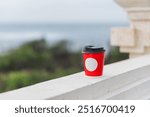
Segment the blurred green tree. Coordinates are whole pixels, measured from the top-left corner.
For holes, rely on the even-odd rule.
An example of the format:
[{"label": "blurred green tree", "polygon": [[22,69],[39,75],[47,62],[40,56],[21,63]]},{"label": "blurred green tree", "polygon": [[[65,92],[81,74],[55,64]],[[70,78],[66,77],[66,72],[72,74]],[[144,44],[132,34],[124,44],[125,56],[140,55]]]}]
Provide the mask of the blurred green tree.
[{"label": "blurred green tree", "polygon": [[68,47],[69,42],[64,40],[57,43],[51,46],[44,40],[46,39],[40,39],[42,40],[37,40],[27,43],[16,49],[10,51],[4,55],[0,55],[0,91],[6,91],[30,85],[44,81],[52,79],[66,75],[81,71],[82,69],[80,62],[81,64],[80,52],[72,52]]}]

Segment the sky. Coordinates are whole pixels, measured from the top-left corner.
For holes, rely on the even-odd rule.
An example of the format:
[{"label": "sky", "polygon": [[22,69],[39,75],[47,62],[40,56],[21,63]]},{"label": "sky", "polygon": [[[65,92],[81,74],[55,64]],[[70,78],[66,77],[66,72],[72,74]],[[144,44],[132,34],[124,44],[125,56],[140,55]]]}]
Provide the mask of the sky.
[{"label": "sky", "polygon": [[0,0],[0,23],[41,23],[60,22],[127,22],[127,16],[125,11],[120,7],[112,0]]}]

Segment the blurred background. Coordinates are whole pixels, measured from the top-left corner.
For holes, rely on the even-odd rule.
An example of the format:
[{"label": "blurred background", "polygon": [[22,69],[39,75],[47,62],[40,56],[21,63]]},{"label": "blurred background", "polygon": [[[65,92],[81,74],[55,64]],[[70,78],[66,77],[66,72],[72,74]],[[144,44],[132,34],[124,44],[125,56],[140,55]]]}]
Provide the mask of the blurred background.
[{"label": "blurred background", "polygon": [[128,58],[128,54],[120,54],[118,48],[110,46],[110,32],[112,27],[118,26],[122,26],[126,27],[129,25],[126,14],[120,7],[115,4],[113,0],[46,0],[0,0],[0,92],[8,91],[37,83],[48,80],[54,79],[63,76],[71,74],[82,71],[82,61],[81,50],[85,45],[89,45],[102,46],[106,49],[106,57],[105,64],[111,63]]}]

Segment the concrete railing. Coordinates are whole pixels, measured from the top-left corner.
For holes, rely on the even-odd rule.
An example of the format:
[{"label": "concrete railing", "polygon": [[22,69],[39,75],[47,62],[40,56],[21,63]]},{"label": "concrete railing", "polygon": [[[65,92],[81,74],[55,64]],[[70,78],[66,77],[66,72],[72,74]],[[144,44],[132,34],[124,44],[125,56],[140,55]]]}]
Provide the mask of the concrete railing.
[{"label": "concrete railing", "polygon": [[130,27],[126,28],[114,28],[112,29],[111,38],[111,44],[115,46],[119,46],[120,48],[120,52],[125,53],[129,53],[129,57],[132,58],[145,55],[148,54],[150,54],[150,0],[113,0],[115,1],[119,4],[118,5],[122,7],[127,13],[130,20]]},{"label": "concrete railing", "polygon": [[100,77],[89,77],[85,76],[83,72],[71,75],[57,79],[44,82],[34,85],[15,90],[0,94],[0,99],[23,99],[27,100],[29,99],[33,100],[44,99],[76,99],[125,99],[150,99],[150,55],[149,55],[141,57],[127,60],[104,66],[104,76]]}]

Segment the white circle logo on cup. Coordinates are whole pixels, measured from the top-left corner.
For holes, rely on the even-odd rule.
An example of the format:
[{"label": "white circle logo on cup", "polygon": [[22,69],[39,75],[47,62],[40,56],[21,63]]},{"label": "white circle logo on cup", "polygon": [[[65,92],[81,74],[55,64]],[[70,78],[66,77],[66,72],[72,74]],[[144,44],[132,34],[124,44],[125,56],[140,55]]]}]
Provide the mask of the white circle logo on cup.
[{"label": "white circle logo on cup", "polygon": [[96,61],[94,58],[87,58],[85,61],[85,66],[88,71],[92,71],[91,72],[96,70],[98,65],[97,59]]}]

